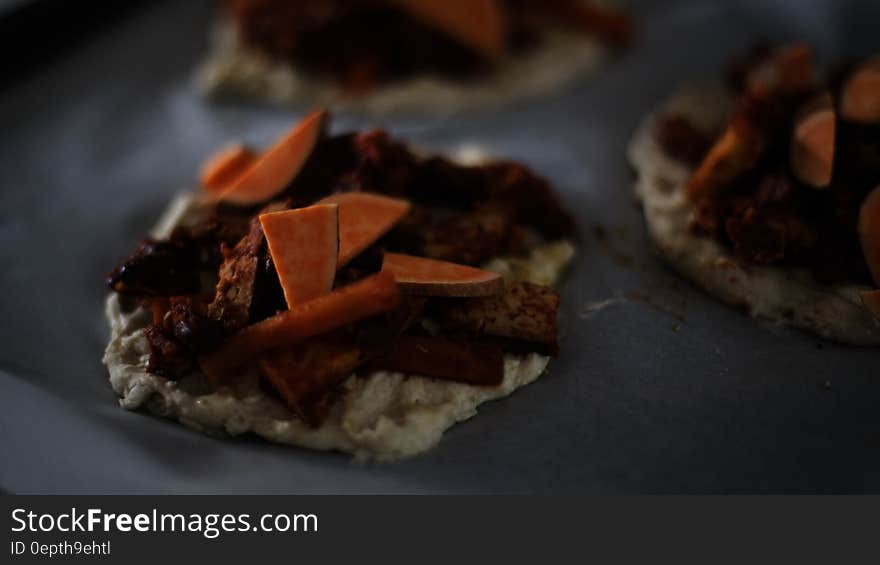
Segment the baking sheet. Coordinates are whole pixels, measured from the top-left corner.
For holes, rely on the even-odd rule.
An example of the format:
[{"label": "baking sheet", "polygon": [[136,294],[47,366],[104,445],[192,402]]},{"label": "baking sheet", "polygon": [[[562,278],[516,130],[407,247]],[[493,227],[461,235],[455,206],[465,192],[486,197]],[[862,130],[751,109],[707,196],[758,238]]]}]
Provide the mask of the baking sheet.
[{"label": "baking sheet", "polygon": [[[630,198],[632,177],[624,158],[625,144],[641,117],[684,80],[718,76],[726,59],[760,36],[782,40],[807,35],[825,58],[880,49],[871,37],[880,9],[872,3],[704,1],[632,2],[641,20],[638,44],[599,76],[555,96],[488,113],[434,121],[391,119],[382,124],[413,142],[441,150],[465,141],[483,144],[493,153],[523,160],[551,179],[581,222],[580,254],[563,287],[562,354],[544,378],[506,399],[482,406],[479,416],[452,429],[435,451],[399,463],[362,466],[343,456],[276,446],[249,438],[213,439],[158,418],[119,409],[100,360],[109,333],[102,313],[103,275],[134,246],[175,192],[191,184],[201,157],[231,138],[265,144],[297,118],[297,110],[207,105],[195,93],[190,76],[206,45],[211,2],[158,2],[0,94],[0,255],[0,488],[15,493],[334,493],[880,491],[880,351],[834,345],[798,332],[755,323],[677,280],[649,251],[639,211]],[[335,130],[377,125],[377,120],[350,115],[336,118]]]}]

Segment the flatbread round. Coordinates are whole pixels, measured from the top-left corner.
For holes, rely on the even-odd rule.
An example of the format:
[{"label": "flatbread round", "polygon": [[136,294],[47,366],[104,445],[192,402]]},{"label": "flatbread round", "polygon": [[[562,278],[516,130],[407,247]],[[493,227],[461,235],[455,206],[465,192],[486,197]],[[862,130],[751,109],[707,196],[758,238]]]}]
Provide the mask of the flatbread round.
[{"label": "flatbread round", "polygon": [[858,345],[880,345],[880,324],[861,303],[859,291],[868,288],[851,284],[821,285],[806,269],[758,266],[743,263],[714,239],[693,234],[689,229],[693,206],[684,195],[684,187],[692,170],[665,153],[655,139],[656,122],[660,115],[672,112],[689,120],[694,127],[707,133],[718,132],[727,120],[733,102],[728,92],[719,85],[694,85],[677,92],[659,111],[645,119],[630,142],[627,155],[638,174],[635,191],[642,204],[649,233],[661,255],[679,273],[721,300],[741,308],[751,316],[807,330],[831,340]]},{"label": "flatbread round", "polygon": [[553,30],[545,33],[540,47],[525,54],[507,56],[498,63],[495,71],[480,79],[469,81],[456,81],[433,75],[426,75],[404,79],[398,82],[380,85],[370,93],[356,97],[349,96],[334,82],[309,76],[284,63],[277,62],[243,45],[234,26],[227,22],[220,22],[214,29],[210,55],[197,74],[198,85],[209,96],[247,99],[283,105],[317,105],[378,115],[397,114],[421,114],[442,115],[503,105],[556,91],[575,79],[597,69],[606,57],[607,50],[598,40],[579,34]]},{"label": "flatbread round", "polygon": [[[111,386],[120,397],[120,404],[127,409],[145,408],[154,413],[207,433],[245,434],[252,433],[271,441],[319,450],[333,450],[354,454],[358,459],[389,460],[417,454],[437,445],[446,429],[475,415],[478,404],[508,395],[516,389],[534,381],[544,372],[550,358],[538,354],[504,355],[504,380],[498,387],[483,387],[383,371],[366,377],[350,377],[343,383],[341,395],[320,427],[313,429],[295,417],[283,403],[260,388],[256,372],[243,375],[235,385],[218,388],[208,385],[202,375],[196,373],[174,382],[146,371],[150,348],[142,331],[151,323],[150,313],[143,307],[129,304],[114,292],[107,297],[105,311],[111,327],[111,336],[103,360],[108,369]],[[554,282],[575,253],[571,242],[563,241],[535,246],[528,258],[494,259],[491,266],[505,276],[545,284]],[[151,233],[154,238],[167,237],[175,226],[192,222],[203,216],[207,207],[194,193],[177,196]]]}]

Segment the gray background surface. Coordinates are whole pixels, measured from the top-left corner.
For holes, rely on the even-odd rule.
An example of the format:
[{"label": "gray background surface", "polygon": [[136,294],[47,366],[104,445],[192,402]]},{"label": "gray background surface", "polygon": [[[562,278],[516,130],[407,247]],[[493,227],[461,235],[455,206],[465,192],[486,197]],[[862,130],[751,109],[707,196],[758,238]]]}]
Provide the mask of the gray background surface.
[{"label": "gray background surface", "polygon": [[[625,144],[641,117],[684,80],[718,76],[728,58],[760,36],[781,40],[807,36],[825,59],[877,50],[878,3],[802,2],[637,2],[641,36],[634,47],[598,76],[555,96],[487,113],[440,120],[389,119],[380,124],[418,144],[442,150],[464,141],[483,143],[494,153],[525,161],[552,180],[580,221],[580,255],[563,286],[562,355],[543,379],[507,399],[485,405],[477,417],[452,429],[434,452],[395,464],[359,465],[342,456],[281,447],[246,438],[223,440],[208,438],[170,422],[118,408],[100,360],[108,332],[102,311],[103,276],[152,224],[173,193],[191,184],[201,158],[232,137],[263,145],[288,126],[299,114],[295,110],[207,105],[197,97],[190,75],[206,46],[210,2],[159,2],[77,48],[0,94],[0,438],[0,487],[12,492],[332,493],[880,491],[880,351],[837,346],[798,332],[755,323],[677,280],[650,253],[639,212],[630,199],[631,173],[624,159]],[[335,131],[378,124],[376,120],[345,114],[335,120]],[[613,306],[591,313],[590,304],[611,298]],[[596,225],[612,236],[608,243],[594,237]]]}]

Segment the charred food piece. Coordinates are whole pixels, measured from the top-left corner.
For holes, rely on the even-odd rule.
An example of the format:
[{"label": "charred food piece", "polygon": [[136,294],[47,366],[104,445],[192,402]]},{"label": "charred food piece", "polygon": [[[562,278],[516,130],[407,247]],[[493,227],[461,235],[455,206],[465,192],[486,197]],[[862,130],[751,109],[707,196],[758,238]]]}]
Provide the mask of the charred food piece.
[{"label": "charred food piece", "polygon": [[217,285],[213,302],[208,307],[209,316],[220,324],[227,333],[236,331],[248,324],[260,256],[264,245],[265,238],[258,217],[251,221],[249,233],[232,249],[224,248],[225,258],[219,270],[220,279]]},{"label": "charred food piece", "polygon": [[445,330],[479,336],[485,335],[541,344],[550,346],[555,349],[557,341],[557,312],[560,300],[559,294],[549,287],[525,282],[511,284],[502,295],[494,297],[449,300],[444,304],[440,304],[437,311],[439,323]]},{"label": "charred food piece", "polygon": [[198,292],[200,284],[199,249],[195,242],[185,231],[177,230],[172,238],[164,241],[146,237],[131,255],[110,273],[107,278],[107,283],[111,289],[121,294],[132,296],[171,296]]}]

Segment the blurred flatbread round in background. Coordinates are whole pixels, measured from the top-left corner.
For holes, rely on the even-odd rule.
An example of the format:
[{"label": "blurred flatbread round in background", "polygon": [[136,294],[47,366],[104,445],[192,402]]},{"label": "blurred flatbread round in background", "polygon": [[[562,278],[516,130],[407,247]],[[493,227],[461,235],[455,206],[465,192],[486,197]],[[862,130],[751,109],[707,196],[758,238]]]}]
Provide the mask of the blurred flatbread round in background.
[{"label": "blurred flatbread round in background", "polygon": [[586,76],[597,70],[607,57],[607,48],[597,39],[577,33],[554,30],[545,32],[540,46],[526,53],[506,56],[499,61],[496,68],[484,78],[458,81],[435,75],[422,75],[380,85],[370,92],[356,97],[349,96],[333,80],[311,77],[282,62],[275,61],[243,45],[234,26],[227,22],[219,22],[214,29],[210,54],[197,73],[197,84],[207,96],[220,99],[228,98],[282,105],[322,106],[377,115],[404,114],[449,115],[464,111],[498,107],[555,92],[580,77]]},{"label": "blurred flatbread round in background", "polygon": [[697,235],[689,229],[693,206],[685,196],[684,187],[691,172],[688,167],[667,155],[655,139],[656,123],[661,114],[672,113],[682,116],[698,130],[708,134],[719,131],[725,123],[733,103],[731,96],[721,85],[692,85],[679,90],[663,107],[642,122],[628,146],[628,157],[638,176],[635,188],[636,197],[641,202],[649,234],[661,256],[679,273],[712,295],[747,312],[750,316],[810,331],[830,340],[857,345],[880,345],[880,324],[863,305],[858,293],[868,287],[851,284],[820,284],[806,269],[744,264],[714,239]]}]

